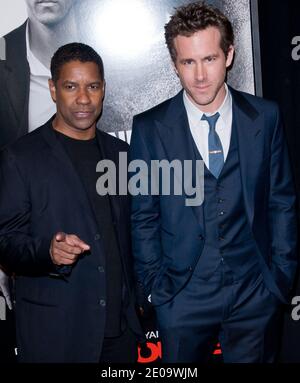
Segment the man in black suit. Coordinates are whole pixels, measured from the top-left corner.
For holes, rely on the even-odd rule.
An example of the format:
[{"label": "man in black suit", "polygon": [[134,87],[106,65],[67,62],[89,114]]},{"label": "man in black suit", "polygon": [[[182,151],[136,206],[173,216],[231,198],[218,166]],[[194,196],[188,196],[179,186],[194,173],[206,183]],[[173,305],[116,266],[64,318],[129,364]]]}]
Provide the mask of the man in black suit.
[{"label": "man in black suit", "polygon": [[[0,149],[23,135],[39,127],[55,113],[55,106],[51,98],[48,88],[48,80],[50,76],[50,61],[53,54],[60,46],[68,42],[77,40],[75,17],[75,5],[78,0],[58,0],[52,3],[45,0],[25,0],[28,14],[28,18],[25,23],[8,34],[1,40],[0,65]],[[4,270],[0,266],[0,294],[4,296],[8,308],[12,310],[12,301],[9,279]]]},{"label": "man in black suit", "polygon": [[96,165],[102,158],[112,161],[118,169],[118,157],[120,152],[127,152],[127,144],[96,129],[96,122],[101,112],[105,86],[103,65],[100,56],[91,48],[83,44],[75,43],[63,46],[54,54],[51,64],[52,79],[49,83],[52,98],[56,104],[57,113],[46,124],[2,150],[0,166],[1,187],[0,196],[0,264],[16,275],[16,317],[18,356],[21,362],[134,362],[137,358],[137,339],[142,335],[136,315],[131,262],[129,207],[129,196],[99,196],[96,191],[97,176]]}]

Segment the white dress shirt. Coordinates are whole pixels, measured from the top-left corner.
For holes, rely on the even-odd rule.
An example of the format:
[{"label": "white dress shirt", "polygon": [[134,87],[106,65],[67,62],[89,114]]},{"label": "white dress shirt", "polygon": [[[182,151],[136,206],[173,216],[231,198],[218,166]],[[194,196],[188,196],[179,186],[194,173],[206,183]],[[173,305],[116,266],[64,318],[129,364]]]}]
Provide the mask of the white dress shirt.
[{"label": "white dress shirt", "polygon": [[29,64],[30,70],[30,84],[29,103],[28,120],[29,132],[30,132],[42,125],[49,120],[52,115],[56,112],[56,106],[51,97],[49,88],[48,83],[48,79],[51,78],[51,74],[49,68],[47,68],[35,57],[30,48],[29,39],[29,35],[28,24],[27,22],[26,33],[26,38],[27,60]]},{"label": "white dress shirt", "polygon": [[[207,168],[209,168],[209,157],[208,142],[209,126],[207,121],[201,119],[204,113],[198,108],[192,102],[188,97],[185,90],[183,94],[183,99],[187,114],[190,128],[193,138]],[[225,83],[226,93],[225,99],[222,104],[217,110],[212,113],[205,113],[208,117],[218,112],[220,116],[216,124],[216,131],[220,139],[223,148],[224,160],[225,163],[229,150],[232,127],[232,97],[227,85]]]}]

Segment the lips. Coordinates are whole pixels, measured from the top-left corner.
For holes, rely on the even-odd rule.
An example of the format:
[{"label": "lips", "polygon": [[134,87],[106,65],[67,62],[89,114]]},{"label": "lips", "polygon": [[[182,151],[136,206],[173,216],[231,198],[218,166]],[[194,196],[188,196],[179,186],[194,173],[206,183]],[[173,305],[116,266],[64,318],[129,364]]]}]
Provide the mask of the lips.
[{"label": "lips", "polygon": [[90,111],[77,111],[75,112],[72,113],[76,116],[76,118],[82,119],[89,118],[92,114],[94,112]]},{"label": "lips", "polygon": [[199,85],[194,86],[195,89],[202,91],[207,90],[209,87],[209,85],[201,85],[203,86]]},{"label": "lips", "polygon": [[53,5],[58,4],[58,1],[52,0],[40,0],[36,2],[38,3],[37,4],[45,5],[49,6]]},{"label": "lips", "polygon": [[195,86],[193,87],[195,94],[203,95],[208,93],[210,90],[210,86],[206,85],[207,86]]}]

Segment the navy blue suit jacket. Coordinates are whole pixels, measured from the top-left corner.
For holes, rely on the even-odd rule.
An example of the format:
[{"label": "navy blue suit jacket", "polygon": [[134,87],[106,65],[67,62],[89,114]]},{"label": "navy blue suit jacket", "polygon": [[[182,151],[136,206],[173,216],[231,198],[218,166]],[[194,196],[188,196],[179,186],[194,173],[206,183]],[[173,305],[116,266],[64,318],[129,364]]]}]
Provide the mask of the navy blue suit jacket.
[{"label": "navy blue suit jacket", "polygon": [[[7,269],[16,273],[16,316],[18,349],[20,361],[57,362],[99,362],[100,355],[105,326],[105,291],[106,287],[104,250],[96,219],[83,185],[72,163],[55,133],[50,120],[44,126],[21,138],[1,152],[0,165],[0,263]],[[123,298],[125,313],[130,327],[137,335],[143,336],[135,312],[135,298],[130,233],[130,196],[110,196],[112,212],[124,274],[124,294]],[[82,256],[74,266],[55,267],[49,255],[50,243],[53,235],[60,231],[77,235],[91,247],[90,253]],[[119,152],[125,152],[129,149],[127,144],[97,129],[97,138],[104,158],[112,161],[118,166]]]},{"label": "navy blue suit jacket", "polygon": [[[296,268],[296,236],[295,197],[286,144],[283,135],[283,129],[277,105],[266,100],[230,89],[233,97],[233,117],[237,130],[241,177],[246,214],[257,246],[261,271],[266,285],[281,301],[285,302],[292,285]],[[188,281],[202,252],[205,236],[202,206],[192,207],[184,206],[187,195],[180,196],[137,196],[132,198],[132,228],[133,250],[137,275],[144,285],[147,293],[151,295],[153,305],[159,305],[173,298]],[[181,91],[178,95],[148,111],[134,117],[130,151],[131,159],[142,159],[148,163],[152,160],[195,160],[191,143],[188,138],[189,130],[187,115],[183,103],[183,95]]]}]

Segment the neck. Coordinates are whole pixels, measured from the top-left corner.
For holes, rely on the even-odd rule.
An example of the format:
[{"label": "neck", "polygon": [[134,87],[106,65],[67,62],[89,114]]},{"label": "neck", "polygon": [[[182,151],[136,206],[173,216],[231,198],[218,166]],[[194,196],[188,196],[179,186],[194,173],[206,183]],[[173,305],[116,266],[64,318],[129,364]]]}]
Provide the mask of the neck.
[{"label": "neck", "polygon": [[94,124],[90,127],[86,129],[79,129],[60,122],[57,117],[53,120],[53,121],[52,125],[54,130],[55,130],[71,138],[78,140],[86,141],[95,138],[96,134],[96,123]]},{"label": "neck", "polygon": [[73,41],[78,40],[77,36],[76,29],[74,10],[70,10],[68,16],[58,24],[52,26],[48,26],[36,21],[29,20],[29,42],[31,50],[35,56],[45,67],[49,68],[51,59],[55,51],[61,46],[69,42]]}]

